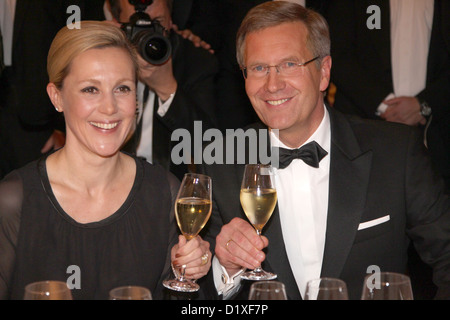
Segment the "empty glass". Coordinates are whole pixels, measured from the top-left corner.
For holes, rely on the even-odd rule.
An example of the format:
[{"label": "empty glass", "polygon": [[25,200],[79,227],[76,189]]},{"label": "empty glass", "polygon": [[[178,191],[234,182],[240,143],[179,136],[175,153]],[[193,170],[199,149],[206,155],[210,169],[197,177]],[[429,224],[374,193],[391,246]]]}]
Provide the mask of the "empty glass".
[{"label": "empty glass", "polygon": [[62,281],[38,281],[40,282],[29,283],[25,288],[24,300],[73,300],[71,292],[66,283]]},{"label": "empty glass", "polygon": [[285,286],[283,283],[276,281],[259,281],[252,284],[250,289],[249,300],[287,300],[287,296],[285,290]]},{"label": "empty glass", "polygon": [[365,277],[361,299],[364,300],[413,300],[413,294],[410,279],[409,277],[403,274],[388,272],[380,272],[376,273],[370,274]]},{"label": "empty glass", "polygon": [[109,294],[110,298],[110,300],[152,300],[152,297],[150,292],[147,288],[139,286],[121,286],[123,287],[118,287],[111,290]]},{"label": "empty glass", "polygon": [[305,300],[348,300],[348,295],[346,283],[342,280],[334,278],[323,277],[325,278],[321,278],[308,281],[306,290],[305,295]]}]

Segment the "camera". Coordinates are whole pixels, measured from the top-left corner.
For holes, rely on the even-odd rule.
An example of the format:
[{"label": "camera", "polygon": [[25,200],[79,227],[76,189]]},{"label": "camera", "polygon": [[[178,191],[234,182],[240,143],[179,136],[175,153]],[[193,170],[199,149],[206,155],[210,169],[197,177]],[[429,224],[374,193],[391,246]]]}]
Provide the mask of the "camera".
[{"label": "camera", "polygon": [[150,16],[145,11],[148,5],[152,4],[154,0],[129,0],[129,3],[133,5],[135,9],[135,13],[130,18],[129,23],[123,23],[122,28],[125,32],[127,37],[136,48],[141,57],[151,64],[156,65],[164,64],[169,58],[172,52],[172,47],[168,38],[165,34],[165,28],[156,20],[152,20]]}]

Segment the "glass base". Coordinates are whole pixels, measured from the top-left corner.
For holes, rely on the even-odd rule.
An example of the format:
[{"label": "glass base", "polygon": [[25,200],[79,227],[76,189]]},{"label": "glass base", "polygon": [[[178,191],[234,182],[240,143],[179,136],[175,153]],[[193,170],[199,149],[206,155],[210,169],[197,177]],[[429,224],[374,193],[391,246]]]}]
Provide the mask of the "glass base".
[{"label": "glass base", "polygon": [[197,284],[189,280],[184,279],[186,280],[170,279],[172,280],[167,280],[163,281],[163,285],[167,288],[175,291],[182,292],[195,292],[199,290],[200,286]]},{"label": "glass base", "polygon": [[253,271],[248,271],[242,274],[241,277],[242,279],[249,280],[257,281],[266,280],[272,280],[277,278],[277,275],[273,273],[267,272],[263,270],[251,270]]}]

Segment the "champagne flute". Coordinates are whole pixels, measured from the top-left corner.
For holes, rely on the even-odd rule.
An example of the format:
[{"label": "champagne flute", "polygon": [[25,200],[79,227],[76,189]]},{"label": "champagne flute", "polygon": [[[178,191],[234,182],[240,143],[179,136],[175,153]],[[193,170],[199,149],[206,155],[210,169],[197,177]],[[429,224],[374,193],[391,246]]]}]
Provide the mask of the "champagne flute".
[{"label": "champagne flute", "polygon": [[[210,177],[202,174],[187,173],[184,176],[180,187],[178,193],[176,201],[175,212],[177,223],[181,232],[188,241],[196,237],[205,225],[211,214],[212,182]],[[199,285],[193,281],[185,278],[184,274],[186,266],[182,265],[180,273],[176,272],[176,279],[166,280],[162,284],[167,288],[181,292],[194,292],[199,290]]]},{"label": "champagne flute", "polygon": [[325,277],[323,278],[315,279],[308,281],[305,294],[305,300],[348,300],[348,293],[346,284],[343,280],[332,278]]},{"label": "champagne flute", "polygon": [[152,300],[152,297],[149,289],[139,286],[121,286],[110,290],[109,294],[110,300]]},{"label": "champagne flute", "polygon": [[361,299],[364,300],[413,300],[413,294],[410,279],[407,275],[391,272],[381,272],[370,274],[365,277]]},{"label": "champagne flute", "polygon": [[55,281],[41,281],[28,284],[25,288],[24,300],[73,300],[71,292],[66,283],[62,281]]},{"label": "champagne flute", "polygon": [[[241,184],[240,197],[240,201],[243,209],[248,219],[255,229],[258,235],[261,235],[262,229],[270,218],[277,202],[277,194],[273,182],[273,173],[271,165],[255,164],[249,164],[245,166],[244,176]],[[243,273],[241,277],[247,280],[274,280],[278,275],[265,271],[259,266],[253,270]]]},{"label": "champagne flute", "polygon": [[287,300],[287,297],[284,284],[278,281],[260,281],[252,284],[250,289],[249,300]]}]

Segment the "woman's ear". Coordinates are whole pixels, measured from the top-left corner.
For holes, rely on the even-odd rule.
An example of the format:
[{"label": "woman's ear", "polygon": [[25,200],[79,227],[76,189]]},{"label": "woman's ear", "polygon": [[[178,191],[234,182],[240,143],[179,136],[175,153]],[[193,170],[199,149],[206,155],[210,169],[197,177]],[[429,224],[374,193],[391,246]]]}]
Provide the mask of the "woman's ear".
[{"label": "woman's ear", "polygon": [[56,111],[61,112],[63,112],[63,108],[62,104],[61,93],[54,83],[49,83],[47,86],[47,92],[50,99],[56,110]]}]

